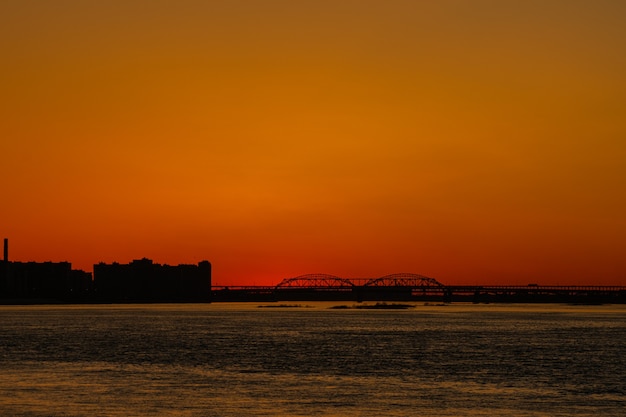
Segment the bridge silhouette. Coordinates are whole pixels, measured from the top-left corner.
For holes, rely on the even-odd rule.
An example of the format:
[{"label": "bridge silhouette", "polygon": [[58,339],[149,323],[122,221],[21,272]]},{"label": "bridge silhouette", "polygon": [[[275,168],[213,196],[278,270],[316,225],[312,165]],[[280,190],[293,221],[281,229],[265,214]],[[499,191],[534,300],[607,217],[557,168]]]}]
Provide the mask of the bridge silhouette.
[{"label": "bridge silhouette", "polygon": [[309,274],[285,279],[275,286],[276,289],[285,288],[348,288],[361,286],[368,287],[431,287],[442,288],[446,286],[434,279],[422,275],[407,273],[399,273],[376,278],[364,278],[348,279],[326,274]]},{"label": "bridge silhouette", "polygon": [[550,302],[591,304],[612,303],[626,303],[626,286],[542,286],[535,284],[523,285],[482,285],[464,286],[446,285],[433,278],[413,273],[398,273],[376,278],[344,278],[333,275],[320,273],[303,275],[284,279],[274,286],[247,286],[213,287],[213,301],[360,301],[421,301],[486,303],[493,302]]}]

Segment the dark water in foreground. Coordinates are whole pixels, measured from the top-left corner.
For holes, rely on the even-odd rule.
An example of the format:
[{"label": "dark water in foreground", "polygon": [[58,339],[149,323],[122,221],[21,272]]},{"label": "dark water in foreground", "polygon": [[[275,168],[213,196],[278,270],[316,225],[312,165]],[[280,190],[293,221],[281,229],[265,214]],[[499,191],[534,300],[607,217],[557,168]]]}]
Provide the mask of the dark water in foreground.
[{"label": "dark water in foreground", "polygon": [[332,310],[328,304],[312,304],[307,308],[258,308],[257,304],[117,306],[0,307],[0,416],[471,416],[626,416],[626,306],[511,306],[483,305],[419,306],[410,310]]}]

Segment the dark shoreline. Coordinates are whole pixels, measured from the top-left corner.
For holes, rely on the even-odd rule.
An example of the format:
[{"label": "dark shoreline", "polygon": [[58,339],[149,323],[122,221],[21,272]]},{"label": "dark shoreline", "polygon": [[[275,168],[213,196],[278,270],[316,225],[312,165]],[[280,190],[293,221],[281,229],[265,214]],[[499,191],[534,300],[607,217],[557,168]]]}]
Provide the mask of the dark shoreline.
[{"label": "dark shoreline", "polygon": [[0,298],[0,305],[102,304],[213,303],[228,302],[250,302],[269,303],[274,307],[282,304],[287,305],[310,302],[341,302],[364,303],[370,302],[385,303],[413,303],[418,302],[438,304],[464,303],[485,304],[560,304],[583,305],[626,304],[626,287],[556,286],[451,286],[428,288],[391,286],[385,287],[355,287],[349,288],[344,287],[312,288],[303,287],[293,288],[265,287],[217,287],[197,293],[192,296],[180,294],[144,294],[136,296],[105,294],[94,292],[83,294],[59,294],[13,297],[7,296]]}]

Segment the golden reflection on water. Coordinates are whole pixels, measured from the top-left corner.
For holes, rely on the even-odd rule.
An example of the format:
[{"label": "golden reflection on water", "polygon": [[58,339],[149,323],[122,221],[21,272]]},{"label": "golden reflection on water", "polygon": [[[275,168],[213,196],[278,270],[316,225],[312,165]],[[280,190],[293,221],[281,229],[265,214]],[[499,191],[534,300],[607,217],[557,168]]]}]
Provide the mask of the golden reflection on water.
[{"label": "golden reflection on water", "polygon": [[621,417],[626,398],[624,354],[626,350],[626,306],[621,305],[493,304],[462,304],[440,305],[417,303],[409,310],[332,309],[342,305],[350,307],[355,303],[295,303],[216,303],[208,305],[0,306],[0,416],[28,417],[121,416],[380,416],[601,416]]}]

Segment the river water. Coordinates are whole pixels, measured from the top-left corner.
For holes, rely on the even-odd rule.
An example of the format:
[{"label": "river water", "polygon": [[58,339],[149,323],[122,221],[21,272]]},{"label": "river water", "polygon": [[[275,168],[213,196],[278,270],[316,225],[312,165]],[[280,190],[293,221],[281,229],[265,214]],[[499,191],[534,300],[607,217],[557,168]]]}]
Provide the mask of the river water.
[{"label": "river water", "polygon": [[297,306],[245,303],[219,303],[204,305],[9,306],[0,306],[0,416],[125,416],[563,416],[626,416],[626,306],[504,305],[420,305],[408,310],[331,309],[331,304],[315,303]]}]

